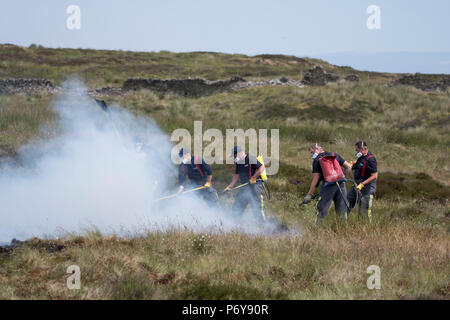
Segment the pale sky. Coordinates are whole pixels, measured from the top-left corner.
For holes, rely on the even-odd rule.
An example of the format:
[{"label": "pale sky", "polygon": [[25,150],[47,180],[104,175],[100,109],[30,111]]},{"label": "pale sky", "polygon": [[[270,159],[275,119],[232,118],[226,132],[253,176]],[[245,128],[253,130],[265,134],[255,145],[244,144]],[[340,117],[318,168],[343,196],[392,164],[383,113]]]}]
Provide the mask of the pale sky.
[{"label": "pale sky", "polygon": [[[150,51],[168,50],[177,52],[194,51],[212,51],[253,55],[265,53],[277,53],[301,56],[323,57],[349,65],[360,58],[362,65],[358,68],[375,69],[373,54],[399,52],[403,54],[396,60],[385,59],[383,55],[378,55],[382,68],[393,70],[400,64],[415,71],[429,70],[442,67],[443,72],[450,69],[450,1],[446,0],[307,0],[281,0],[277,1],[255,0],[190,0],[167,0],[163,1],[141,0],[118,1],[114,0],[0,0],[0,43],[10,43],[27,46],[33,43],[49,47],[61,47]],[[79,5],[81,26],[80,30],[69,30],[65,24],[69,16],[66,12],[68,5]],[[369,30],[366,24],[369,15],[365,12],[369,5],[377,5],[381,11],[381,29]],[[421,59],[430,59],[430,55],[420,56],[423,52],[434,53],[432,61],[423,61],[425,65],[420,65]]]}]

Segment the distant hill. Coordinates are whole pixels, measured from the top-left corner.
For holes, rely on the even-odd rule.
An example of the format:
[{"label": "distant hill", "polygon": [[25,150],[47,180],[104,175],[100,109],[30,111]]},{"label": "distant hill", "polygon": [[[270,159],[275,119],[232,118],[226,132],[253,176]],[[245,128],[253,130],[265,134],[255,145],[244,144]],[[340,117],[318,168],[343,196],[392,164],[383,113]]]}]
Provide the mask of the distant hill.
[{"label": "distant hill", "polygon": [[144,78],[152,77],[161,79],[178,78],[203,78],[207,80],[213,80],[226,79],[237,76],[249,79],[270,79],[284,77],[295,79],[301,79],[306,72],[315,66],[319,66],[325,71],[344,77],[350,74],[356,74],[362,79],[368,78],[389,81],[393,78],[393,74],[369,72],[361,72],[348,67],[339,67],[318,59],[281,55],[272,55],[268,54],[251,56],[210,52],[197,52],[175,53],[167,51],[153,52],[141,52],[61,48],[55,49],[33,45],[29,47],[23,47],[10,44],[0,44],[0,78],[43,78],[51,80],[56,86],[68,75],[77,74],[85,80],[90,87],[111,86],[116,86],[123,83],[126,79],[139,77]]}]

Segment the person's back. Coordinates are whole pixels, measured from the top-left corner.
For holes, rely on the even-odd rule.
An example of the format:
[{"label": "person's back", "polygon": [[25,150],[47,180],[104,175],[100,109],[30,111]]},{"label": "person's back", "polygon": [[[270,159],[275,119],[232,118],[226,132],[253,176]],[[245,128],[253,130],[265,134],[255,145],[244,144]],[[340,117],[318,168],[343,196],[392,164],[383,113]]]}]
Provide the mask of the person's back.
[{"label": "person's back", "polygon": [[[344,160],[339,154],[332,152],[325,152],[323,148],[316,143],[308,148],[313,160],[312,163],[312,167],[313,179],[311,183],[309,192],[305,197],[303,203],[311,202],[313,193],[319,184],[323,181],[319,194],[320,196],[317,205],[318,213],[316,223],[319,225],[321,221],[326,218],[331,202],[334,202],[336,212],[344,219],[346,218],[346,214],[348,209],[345,182],[345,177],[340,166],[343,166],[346,172],[349,173],[351,168],[349,163]],[[326,158],[326,162],[322,161]]]}]

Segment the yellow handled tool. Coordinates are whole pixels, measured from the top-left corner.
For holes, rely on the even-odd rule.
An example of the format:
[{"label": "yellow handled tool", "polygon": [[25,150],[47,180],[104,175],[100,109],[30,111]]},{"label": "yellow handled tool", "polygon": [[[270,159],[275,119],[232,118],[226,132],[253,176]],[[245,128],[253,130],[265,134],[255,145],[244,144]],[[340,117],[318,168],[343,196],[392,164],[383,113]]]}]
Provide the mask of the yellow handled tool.
[{"label": "yellow handled tool", "polygon": [[223,192],[224,194],[233,190],[235,190],[245,186],[249,184],[249,182],[242,184],[238,186],[228,190],[224,190]]},{"label": "yellow handled tool", "polygon": [[195,191],[207,188],[204,186],[202,186],[194,189],[193,189],[182,192],[177,193],[170,195],[154,200],[154,202],[161,201],[159,200],[164,200],[176,197],[176,196],[189,193]]}]

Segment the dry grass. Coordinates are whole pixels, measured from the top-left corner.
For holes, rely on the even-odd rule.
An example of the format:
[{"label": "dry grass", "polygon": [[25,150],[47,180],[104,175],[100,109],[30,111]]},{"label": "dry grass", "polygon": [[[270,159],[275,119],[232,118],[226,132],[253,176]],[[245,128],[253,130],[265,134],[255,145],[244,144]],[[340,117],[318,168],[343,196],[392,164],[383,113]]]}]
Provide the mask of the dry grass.
[{"label": "dry grass", "polygon": [[[449,283],[449,249],[450,241],[448,235],[429,227],[419,227],[403,220],[385,226],[357,223],[350,226],[339,226],[332,224],[322,229],[306,227],[303,236],[293,237],[286,236],[272,237],[248,236],[241,234],[210,234],[198,245],[201,235],[185,232],[154,233],[143,237],[128,240],[100,236],[58,240],[59,244],[66,246],[61,252],[50,253],[42,245],[39,249],[32,241],[27,247],[1,259],[0,284],[0,298],[13,299],[45,298],[62,299],[166,299],[320,299],[324,298],[363,299],[381,298],[392,299],[411,297],[450,298],[447,291],[442,291]],[[367,267],[374,264],[380,266],[382,274],[382,291],[373,291],[366,289]],[[66,268],[73,263],[81,267],[82,287],[79,291],[66,289]]]}]

